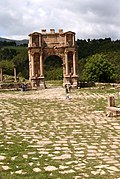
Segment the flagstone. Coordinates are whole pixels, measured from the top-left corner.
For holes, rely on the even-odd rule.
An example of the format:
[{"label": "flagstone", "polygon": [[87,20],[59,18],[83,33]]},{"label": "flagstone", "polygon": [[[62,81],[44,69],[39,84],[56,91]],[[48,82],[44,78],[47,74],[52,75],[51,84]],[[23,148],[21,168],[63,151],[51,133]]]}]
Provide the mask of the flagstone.
[{"label": "flagstone", "polygon": [[23,155],[23,158],[27,159],[28,157],[28,155]]},{"label": "flagstone", "polygon": [[110,166],[106,168],[115,172],[119,172],[120,171],[117,167],[113,166]]},{"label": "flagstone", "polygon": [[11,160],[15,160],[17,157],[18,156],[15,156],[11,157]]},{"label": "flagstone", "polygon": [[113,127],[116,128],[114,129],[120,130],[120,125],[119,124]]},{"label": "flagstone", "polygon": [[70,166],[66,166],[60,165],[59,168],[61,170],[63,170],[69,167]]},{"label": "flagstone", "polygon": [[32,162],[27,163],[31,166],[35,163]]},{"label": "flagstone", "polygon": [[48,167],[44,167],[45,171],[54,171],[59,169],[54,166],[46,166]]},{"label": "flagstone", "polygon": [[39,168],[33,168],[33,171],[36,172],[41,172],[41,169]]},{"label": "flagstone", "polygon": [[74,173],[76,171],[72,169],[68,170],[60,171],[58,172],[62,174]]},{"label": "flagstone", "polygon": [[93,146],[87,145],[87,148],[92,150],[93,149],[97,149],[98,147],[97,146]]},{"label": "flagstone", "polygon": [[100,175],[105,175],[106,173],[103,169],[101,172],[100,170]]},{"label": "flagstone", "polygon": [[18,170],[14,172],[17,174],[22,174],[23,171],[22,170]]},{"label": "flagstone", "polygon": [[78,161],[70,161],[65,163],[67,164],[65,165],[77,164],[78,164]]},{"label": "flagstone", "polygon": [[2,166],[3,170],[9,170],[11,168],[8,166]]},{"label": "flagstone", "polygon": [[[94,102],[100,102],[96,99],[106,99],[103,94],[101,95],[91,94],[88,92],[84,92],[78,91],[78,96],[74,95],[69,103],[65,99],[64,92],[60,100],[50,97],[51,94],[48,95],[49,101],[42,100],[46,96],[40,92],[32,92],[30,90],[28,95],[20,95],[16,91],[17,100],[16,102],[14,97],[9,103],[9,96],[6,103],[6,96],[4,93],[4,105],[0,106],[4,108],[2,114],[2,118],[0,122],[0,135],[5,137],[0,139],[0,146],[5,152],[0,154],[6,158],[0,160],[1,169],[3,170],[2,166],[9,166],[12,162],[13,168],[9,169],[12,174],[24,174],[23,170],[19,170],[22,166],[21,162],[16,165],[17,171],[12,170],[18,159],[25,159],[24,164],[27,170],[27,165],[31,169],[30,173],[32,173],[35,168],[37,173],[42,172],[42,174],[46,171],[45,169],[48,165],[50,160],[51,167],[55,161],[56,166],[53,166],[55,170],[49,171],[49,176],[55,179],[54,175],[60,173],[61,177],[70,175],[72,179],[76,177],[81,178],[94,178],[94,175],[105,177],[101,175],[111,175],[109,176],[115,178],[119,172],[120,167],[119,152],[120,145],[119,143],[120,139],[119,132],[119,119],[106,117],[103,109],[93,110],[92,107],[97,107],[94,105],[89,106],[89,101],[82,101],[86,99],[92,100],[94,97]],[[11,142],[13,142],[15,147],[22,146],[24,150],[17,154],[9,156],[9,150],[11,154],[12,147]],[[26,99],[23,110],[19,110],[19,105],[23,105],[24,99]],[[14,141],[14,137],[18,136],[18,141]],[[21,117],[14,116],[21,113]],[[14,101],[14,105],[11,105],[12,101]],[[27,144],[25,149],[23,144]],[[9,164],[7,161],[10,157]],[[95,166],[96,162],[99,165]]]},{"label": "flagstone", "polygon": [[64,154],[60,156],[56,156],[51,159],[58,160],[62,160],[71,158],[71,155],[69,154]]},{"label": "flagstone", "polygon": [[7,158],[4,156],[0,156],[0,161],[5,160]]},{"label": "flagstone", "polygon": [[46,155],[50,153],[46,151],[45,151],[40,151],[39,154],[41,154]]},{"label": "flagstone", "polygon": [[99,168],[100,169],[109,167],[109,165],[107,165],[103,164],[105,165],[100,165],[93,167],[95,168]]},{"label": "flagstone", "polygon": [[96,175],[100,173],[99,169],[98,171],[92,171],[90,172],[94,175]]},{"label": "flagstone", "polygon": [[114,149],[120,148],[120,146],[112,145],[109,146]]}]

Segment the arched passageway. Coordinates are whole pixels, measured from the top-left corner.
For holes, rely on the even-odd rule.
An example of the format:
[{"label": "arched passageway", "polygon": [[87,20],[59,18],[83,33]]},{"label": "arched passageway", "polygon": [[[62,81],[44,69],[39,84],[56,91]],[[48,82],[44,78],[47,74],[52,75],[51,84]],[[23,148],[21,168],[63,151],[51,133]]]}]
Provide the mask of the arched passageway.
[{"label": "arched passageway", "polygon": [[44,65],[44,70],[45,72],[44,71],[45,76],[45,80],[62,80],[63,78],[63,63],[61,58],[55,55],[51,56],[50,56],[45,60]]}]

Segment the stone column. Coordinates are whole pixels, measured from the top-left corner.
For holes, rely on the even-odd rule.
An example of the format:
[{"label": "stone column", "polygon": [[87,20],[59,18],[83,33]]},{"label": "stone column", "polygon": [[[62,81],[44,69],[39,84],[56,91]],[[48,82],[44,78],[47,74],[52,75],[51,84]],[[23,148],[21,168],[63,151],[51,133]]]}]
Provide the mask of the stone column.
[{"label": "stone column", "polygon": [[17,76],[16,69],[16,65],[14,65],[14,82],[17,82]]},{"label": "stone column", "polygon": [[31,55],[29,51],[28,50],[29,62],[29,80],[30,80],[32,76],[32,72],[31,61]]},{"label": "stone column", "polygon": [[41,48],[41,35],[39,35],[39,45]]},{"label": "stone column", "polygon": [[73,45],[75,45],[75,36],[73,34]]},{"label": "stone column", "polygon": [[31,47],[32,45],[32,36],[29,36],[29,42],[28,47]]},{"label": "stone column", "polygon": [[2,66],[0,69],[0,81],[2,82],[3,81],[2,70]]},{"label": "stone column", "polygon": [[34,55],[32,53],[31,58],[31,67],[32,73],[32,77],[35,76],[34,71]]},{"label": "stone column", "polygon": [[65,34],[65,47],[67,44],[67,36]]},{"label": "stone column", "polygon": [[65,59],[66,71],[66,75],[68,75],[68,56],[66,52],[65,55]]},{"label": "stone column", "polygon": [[40,76],[43,76],[43,65],[42,54],[40,54]]},{"label": "stone column", "polygon": [[76,75],[76,53],[74,51],[73,56],[73,75]]}]

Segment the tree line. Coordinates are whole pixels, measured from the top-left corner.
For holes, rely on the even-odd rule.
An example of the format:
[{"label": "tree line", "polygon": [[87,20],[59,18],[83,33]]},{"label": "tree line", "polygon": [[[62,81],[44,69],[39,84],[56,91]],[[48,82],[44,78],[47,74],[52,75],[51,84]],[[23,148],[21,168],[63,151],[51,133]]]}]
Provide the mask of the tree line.
[{"label": "tree line", "polygon": [[3,70],[3,74],[11,75],[12,77],[13,73],[14,65],[18,66],[17,67],[17,75],[22,77],[24,78],[28,78],[28,58],[27,47],[26,49],[27,44],[23,44],[18,46],[15,41],[10,42],[4,41],[0,41],[0,68],[1,66]]},{"label": "tree line", "polygon": [[[77,39],[76,44],[78,48],[78,66],[79,80],[82,81],[87,81],[108,82],[120,82],[120,40],[116,40],[114,41],[110,39],[112,38],[107,38],[103,39],[89,39],[85,40],[81,39]],[[18,76],[21,76],[25,78],[28,78],[29,65],[28,55],[26,46],[28,45],[26,44],[18,45],[17,46],[15,41],[10,42],[4,41],[4,42],[0,41],[0,67],[3,67],[3,73],[10,75],[13,75],[13,69],[15,64],[17,67],[17,72]],[[60,61],[59,61],[57,57],[55,61],[56,64],[52,63],[52,58],[53,57],[49,58],[49,62],[46,61],[45,67],[47,70],[45,74],[46,79],[62,79],[63,75],[62,74],[62,69]],[[56,68],[53,67],[56,65]]]},{"label": "tree line", "polygon": [[78,59],[79,57],[78,65],[78,69],[80,80],[81,81],[86,81],[105,82],[120,82],[120,40],[113,41],[111,38],[105,38],[105,39],[81,40],[78,39],[76,43],[78,47]]}]

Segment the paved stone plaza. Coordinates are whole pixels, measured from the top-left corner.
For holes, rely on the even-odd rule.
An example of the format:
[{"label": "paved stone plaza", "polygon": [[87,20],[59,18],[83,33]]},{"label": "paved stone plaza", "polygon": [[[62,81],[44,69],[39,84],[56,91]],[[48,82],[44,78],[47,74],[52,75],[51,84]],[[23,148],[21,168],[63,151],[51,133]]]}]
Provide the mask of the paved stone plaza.
[{"label": "paved stone plaza", "polygon": [[[68,179],[82,179],[87,178],[94,179],[92,178],[101,179],[120,179],[120,117],[107,117],[106,115],[105,108],[107,104],[107,98],[110,92],[97,92],[93,90],[75,90],[71,92],[70,97],[71,99],[66,100],[65,91],[63,88],[58,88],[54,89],[46,89],[38,91],[14,92],[0,92],[0,165],[1,177],[2,179],[17,178],[42,179],[44,178],[59,179],[63,178]],[[113,93],[117,96],[117,91]]]}]

